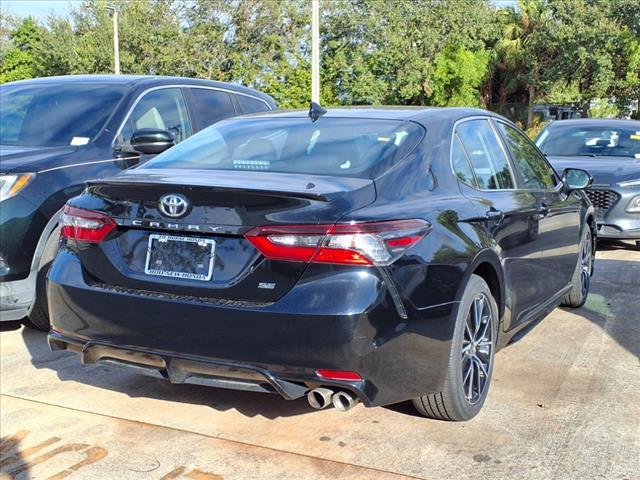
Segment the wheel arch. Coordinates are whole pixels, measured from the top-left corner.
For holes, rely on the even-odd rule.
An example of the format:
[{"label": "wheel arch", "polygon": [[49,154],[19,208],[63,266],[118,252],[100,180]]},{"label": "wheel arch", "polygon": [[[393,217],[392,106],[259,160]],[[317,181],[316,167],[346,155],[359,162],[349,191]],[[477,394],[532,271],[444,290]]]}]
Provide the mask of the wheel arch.
[{"label": "wheel arch", "polygon": [[45,247],[48,240],[50,236],[53,232],[59,223],[62,212],[62,208],[60,208],[49,220],[42,232],[38,241],[32,260],[31,267],[31,272],[39,269],[41,260],[44,253]]},{"label": "wheel arch", "polygon": [[466,270],[463,281],[457,295],[457,300],[460,300],[471,275],[475,274],[481,277],[488,285],[495,300],[498,307],[500,320],[503,317],[506,306],[506,292],[504,275],[499,257],[496,252],[490,249],[486,249],[479,252],[469,264]]},{"label": "wheel arch", "polygon": [[[592,237],[592,253],[594,256],[597,248],[597,234],[598,230],[596,217],[595,213],[595,209],[593,205],[589,205],[583,217],[584,222],[583,225],[587,226],[591,229]],[[581,224],[580,233],[580,238],[582,238],[582,226]]]}]

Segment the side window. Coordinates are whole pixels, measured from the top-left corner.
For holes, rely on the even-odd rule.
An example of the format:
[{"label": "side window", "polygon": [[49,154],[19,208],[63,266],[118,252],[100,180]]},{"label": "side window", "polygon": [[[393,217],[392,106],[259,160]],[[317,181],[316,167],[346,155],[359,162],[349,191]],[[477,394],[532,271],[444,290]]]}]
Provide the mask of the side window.
[{"label": "side window", "polygon": [[477,182],[478,188],[486,190],[514,188],[510,166],[496,134],[487,120],[478,119],[464,122],[457,126],[455,132],[460,140],[474,171]]},{"label": "side window", "polygon": [[541,155],[525,137],[519,131],[512,127],[501,122],[497,123],[506,140],[507,145],[512,155],[516,170],[520,177],[524,188],[539,190],[550,190],[554,189],[558,182],[554,172]]},{"label": "side window", "polygon": [[242,95],[236,95],[236,97],[239,102],[244,113],[246,114],[265,111],[270,108],[262,101],[255,98]]},{"label": "side window", "polygon": [[232,102],[230,94],[222,91],[199,88],[191,88],[190,90],[195,102],[195,112],[199,119],[203,127],[209,126],[223,119],[230,117],[235,116],[236,112]]},{"label": "side window", "polygon": [[118,138],[119,143],[129,142],[134,132],[143,128],[154,128],[168,130],[173,134],[176,143],[181,142],[192,134],[192,129],[188,115],[186,105],[181,90],[177,88],[164,88],[149,92],[142,97],[129,116]]},{"label": "side window", "polygon": [[453,137],[452,154],[452,166],[455,174],[460,181],[476,188],[478,187],[474,174],[461,141],[457,134]]}]

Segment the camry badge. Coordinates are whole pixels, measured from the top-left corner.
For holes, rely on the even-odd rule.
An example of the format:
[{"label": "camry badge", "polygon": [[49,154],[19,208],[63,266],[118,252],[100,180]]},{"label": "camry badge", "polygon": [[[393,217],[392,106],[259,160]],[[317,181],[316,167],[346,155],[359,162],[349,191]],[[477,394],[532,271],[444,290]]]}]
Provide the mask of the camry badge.
[{"label": "camry badge", "polygon": [[187,213],[189,206],[189,201],[184,196],[177,194],[168,194],[161,197],[159,201],[159,209],[162,214],[168,217],[175,218],[181,217]]}]

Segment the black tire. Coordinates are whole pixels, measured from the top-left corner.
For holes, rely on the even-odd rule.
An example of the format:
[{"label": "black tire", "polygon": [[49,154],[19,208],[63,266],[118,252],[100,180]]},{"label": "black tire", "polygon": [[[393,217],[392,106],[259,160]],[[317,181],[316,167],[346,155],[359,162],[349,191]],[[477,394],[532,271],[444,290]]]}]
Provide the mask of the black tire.
[{"label": "black tire", "polygon": [[580,244],[580,253],[577,266],[572,278],[572,288],[563,299],[562,306],[573,308],[578,308],[584,305],[587,299],[590,287],[590,280],[593,273],[593,238],[591,228],[587,225],[584,229]]},{"label": "black tire", "polygon": [[[413,400],[414,406],[424,416],[431,418],[450,421],[466,421],[478,414],[484,403],[490,386],[498,328],[498,307],[487,284],[480,276],[472,275],[466,287],[459,306],[449,359],[449,363],[443,390],[439,393],[424,395]],[[480,311],[479,317],[474,316],[475,311]],[[473,322],[477,318],[481,320],[477,323]],[[477,362],[483,363],[481,368]],[[474,383],[474,375],[478,383]]]},{"label": "black tire", "polygon": [[44,249],[39,268],[36,281],[36,292],[34,305],[28,316],[23,319],[23,324],[28,327],[44,331],[49,331],[50,327],[50,323],[48,309],[48,302],[46,290],[46,278],[50,267],[59,249],[60,233],[60,228],[56,227],[51,234],[48,239]]}]

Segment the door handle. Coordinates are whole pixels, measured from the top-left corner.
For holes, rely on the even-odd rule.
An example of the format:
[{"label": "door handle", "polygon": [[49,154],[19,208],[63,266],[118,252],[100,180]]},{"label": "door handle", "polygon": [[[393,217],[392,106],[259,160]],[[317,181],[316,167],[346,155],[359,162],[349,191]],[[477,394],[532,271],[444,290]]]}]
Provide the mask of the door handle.
[{"label": "door handle", "polygon": [[545,203],[541,203],[538,207],[538,211],[541,217],[545,217],[549,212],[549,206]]},{"label": "door handle", "polygon": [[495,222],[497,224],[501,223],[504,218],[504,213],[500,210],[498,210],[493,207],[491,207],[486,213],[486,219],[489,221]]}]

